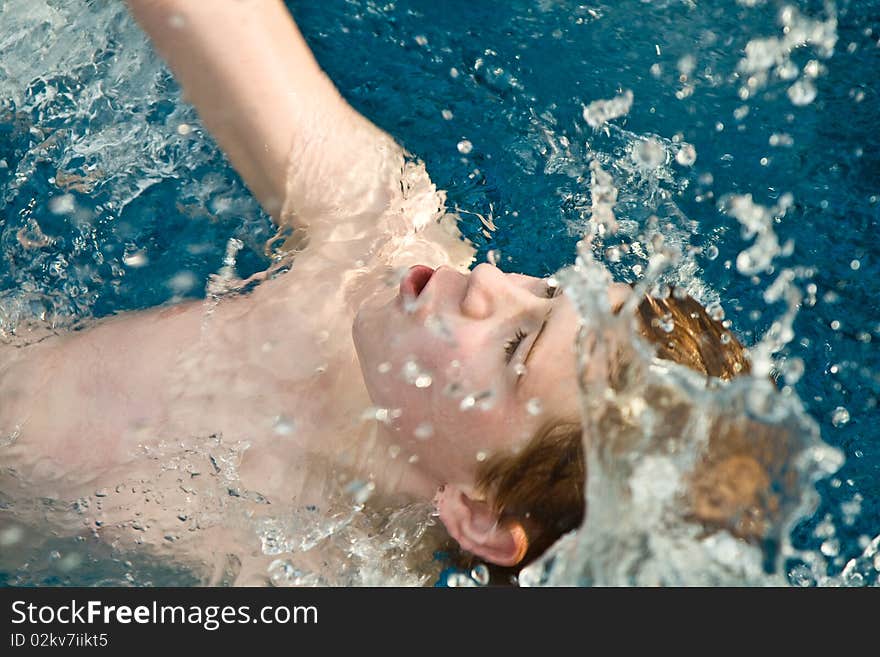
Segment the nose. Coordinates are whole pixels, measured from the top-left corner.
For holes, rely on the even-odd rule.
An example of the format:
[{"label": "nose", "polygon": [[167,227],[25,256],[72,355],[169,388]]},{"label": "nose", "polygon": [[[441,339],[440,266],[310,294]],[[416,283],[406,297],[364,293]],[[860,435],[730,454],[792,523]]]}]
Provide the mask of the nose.
[{"label": "nose", "polygon": [[535,295],[532,284],[535,278],[506,274],[493,265],[485,262],[474,268],[469,275],[468,286],[461,302],[461,313],[471,319],[485,319],[498,313],[513,314],[521,313],[533,306],[537,308],[541,303],[541,299]]}]

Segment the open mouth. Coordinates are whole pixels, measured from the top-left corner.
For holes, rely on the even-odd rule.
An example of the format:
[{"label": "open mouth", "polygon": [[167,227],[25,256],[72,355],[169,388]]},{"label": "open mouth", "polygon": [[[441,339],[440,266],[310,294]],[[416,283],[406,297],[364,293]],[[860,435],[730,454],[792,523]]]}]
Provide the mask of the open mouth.
[{"label": "open mouth", "polygon": [[435,271],[433,268],[422,265],[416,265],[411,267],[401,281],[400,286],[400,295],[405,299],[416,299],[425,287]]}]

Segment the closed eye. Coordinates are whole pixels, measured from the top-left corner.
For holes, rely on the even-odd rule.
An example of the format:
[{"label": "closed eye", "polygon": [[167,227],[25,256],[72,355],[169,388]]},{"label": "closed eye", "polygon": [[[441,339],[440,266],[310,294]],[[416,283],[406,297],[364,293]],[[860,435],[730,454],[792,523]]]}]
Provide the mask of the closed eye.
[{"label": "closed eye", "polygon": [[510,363],[517,349],[522,342],[528,335],[528,334],[518,329],[517,330],[513,338],[509,340],[505,343],[504,349],[506,356],[506,363]]}]

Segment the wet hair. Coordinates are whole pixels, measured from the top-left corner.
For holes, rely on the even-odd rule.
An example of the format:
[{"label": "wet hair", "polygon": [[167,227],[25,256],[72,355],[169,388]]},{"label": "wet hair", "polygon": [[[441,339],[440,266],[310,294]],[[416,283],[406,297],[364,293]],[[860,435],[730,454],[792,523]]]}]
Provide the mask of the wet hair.
[{"label": "wet hair", "polygon": [[[495,568],[492,575],[507,577],[539,556],[559,538],[582,523],[585,512],[586,465],[581,423],[551,421],[544,425],[519,452],[495,454],[482,464],[477,473],[477,486],[492,504],[501,522],[516,521],[525,529],[530,543],[523,562],[511,569]],[[745,514],[736,511],[743,508],[758,509],[773,503],[758,498],[766,488],[765,482],[774,459],[772,454],[756,457],[745,450],[734,449],[753,428],[733,422],[711,427],[710,450],[718,461],[707,461],[694,476],[691,487],[694,498],[690,504],[693,514],[706,525],[726,526],[739,536],[757,536],[763,529],[767,514],[756,511]],[[710,317],[705,308],[690,296],[673,291],[667,298],[644,297],[636,311],[639,333],[655,346],[657,356],[684,365],[707,376],[727,380],[750,371],[747,351],[736,337],[719,321]],[[718,443],[727,447],[712,450]]]}]

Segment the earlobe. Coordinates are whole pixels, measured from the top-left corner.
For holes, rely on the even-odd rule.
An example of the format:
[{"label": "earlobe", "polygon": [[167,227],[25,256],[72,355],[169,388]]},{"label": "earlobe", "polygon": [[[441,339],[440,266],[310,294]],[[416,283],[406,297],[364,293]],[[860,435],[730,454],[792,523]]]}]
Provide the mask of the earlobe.
[{"label": "earlobe", "polygon": [[440,490],[434,500],[441,520],[452,538],[458,542],[462,549],[494,564],[502,566],[513,566],[522,561],[528,550],[528,538],[522,524],[512,519],[501,522],[497,515],[485,501],[474,499],[461,487],[454,485],[447,485]]}]

